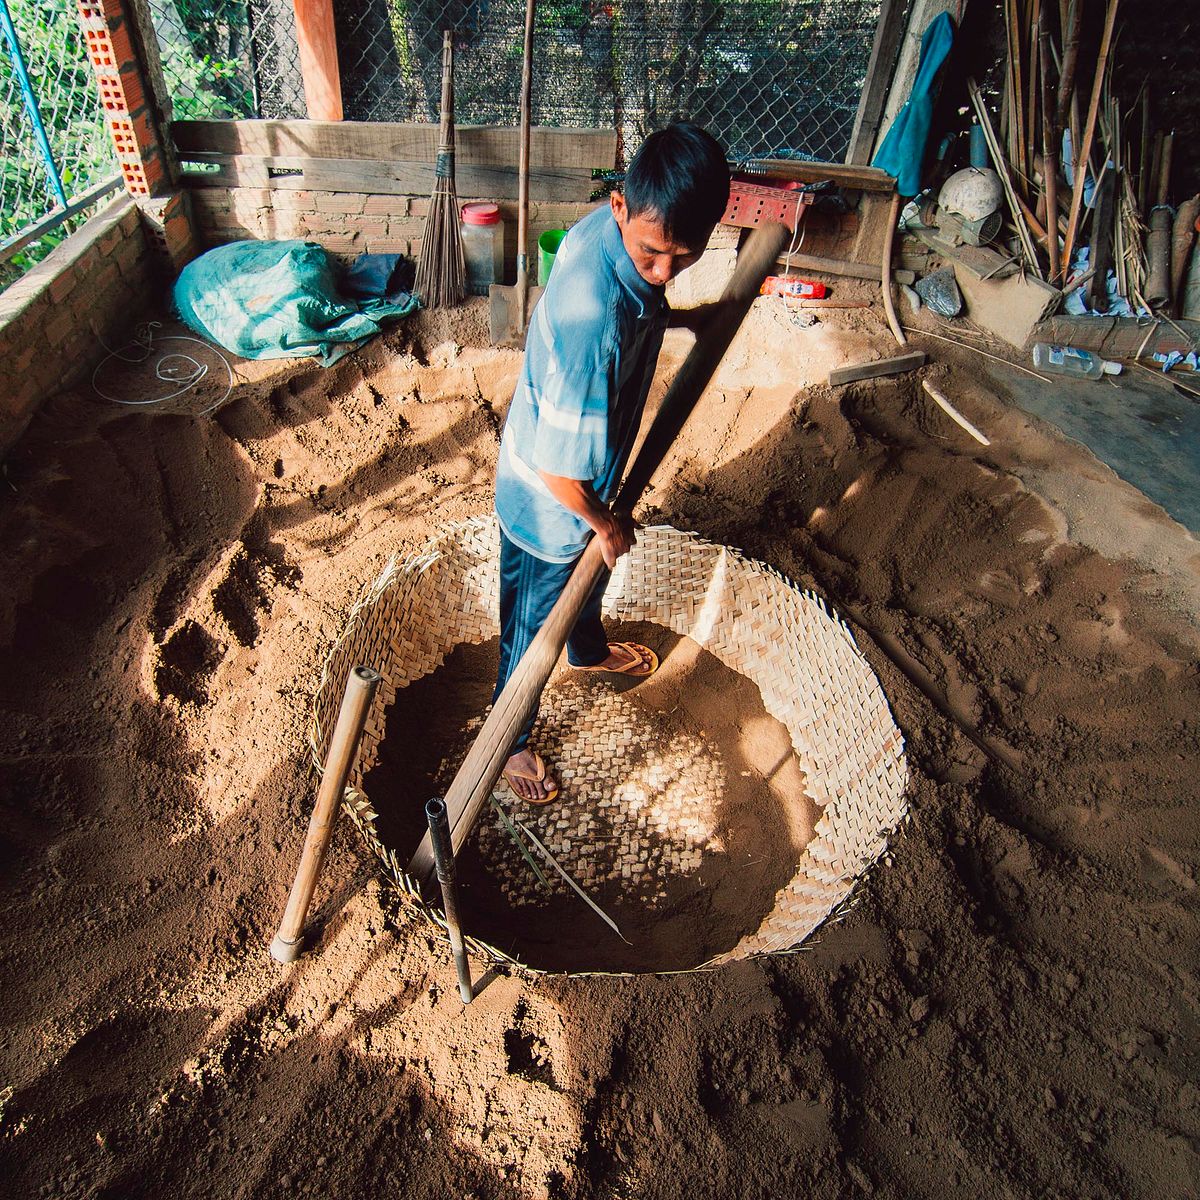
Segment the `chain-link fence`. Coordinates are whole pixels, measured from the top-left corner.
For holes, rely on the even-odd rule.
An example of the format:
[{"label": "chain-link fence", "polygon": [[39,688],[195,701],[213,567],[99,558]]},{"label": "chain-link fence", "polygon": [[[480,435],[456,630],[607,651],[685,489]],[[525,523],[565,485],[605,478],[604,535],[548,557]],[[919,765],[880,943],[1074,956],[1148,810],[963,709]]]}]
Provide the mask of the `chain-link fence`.
[{"label": "chain-link fence", "polygon": [[0,127],[3,139],[3,158],[0,162],[0,287],[5,286],[46,253],[88,216],[97,199],[79,208],[80,202],[94,196],[118,174],[115,153],[105,128],[95,80],[82,41],[75,5],[69,0],[0,0]]},{"label": "chain-link fence", "polygon": [[[616,127],[624,160],[647,132],[673,119],[688,118],[709,127],[735,158],[781,154],[839,161],[848,148],[881,5],[874,0],[541,0],[535,33],[534,122],[559,127]],[[440,93],[441,31],[450,27],[456,34],[456,117],[459,122],[510,126],[517,121],[524,19],[524,0],[338,0],[334,7],[345,117],[361,121],[436,121]],[[150,0],[177,117],[297,117],[305,112],[290,0]]]},{"label": "chain-link fence", "polygon": [[[881,6],[877,0],[557,0],[539,5],[535,37],[533,120],[541,125],[618,128],[623,159],[650,130],[685,117],[707,127],[735,157],[790,155],[837,161],[846,155]],[[524,11],[522,0],[340,0],[336,12],[345,112],[349,120],[436,120],[439,95],[441,29],[456,32],[456,114],[458,121],[510,125],[517,121]]]},{"label": "chain-link fence", "polygon": [[151,17],[156,32],[162,66],[176,119],[269,117],[282,119],[306,116],[291,0],[148,0]]}]

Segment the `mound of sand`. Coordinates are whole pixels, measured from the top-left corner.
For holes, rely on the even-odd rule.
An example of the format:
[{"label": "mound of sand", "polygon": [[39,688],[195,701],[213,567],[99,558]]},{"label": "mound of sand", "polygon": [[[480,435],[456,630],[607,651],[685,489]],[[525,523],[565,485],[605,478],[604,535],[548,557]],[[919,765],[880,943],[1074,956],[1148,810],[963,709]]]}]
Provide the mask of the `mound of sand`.
[{"label": "mound of sand", "polygon": [[912,376],[829,392],[812,373],[762,379],[752,366],[786,350],[789,363],[821,363],[885,344],[874,314],[749,334],[662,472],[644,514],[741,548],[826,596],[853,624],[908,741],[914,817],[862,889],[856,909],[802,954],[683,977],[535,981],[493,974],[471,1008],[460,1007],[443,937],[381,886],[352,829],[339,829],[318,896],[319,949],[286,972],[266,958],[312,800],[305,727],[318,668],[352,597],[394,551],[419,547],[438,523],[487,511],[500,422],[518,360],[483,347],[483,306],[397,331],[327,372],[308,363],[242,367],[231,400],[211,415],[117,407],[81,391],[51,400],[8,460],[0,505],[3,896],[0,1167],[10,1195],[51,1197],[377,1195],[425,1197],[987,1197],[1184,1196],[1200,1177],[1196,1074],[1197,668],[1195,543],[1080,450],[1009,408],[973,360],[934,368],[993,444],[985,452],[929,405]]}]

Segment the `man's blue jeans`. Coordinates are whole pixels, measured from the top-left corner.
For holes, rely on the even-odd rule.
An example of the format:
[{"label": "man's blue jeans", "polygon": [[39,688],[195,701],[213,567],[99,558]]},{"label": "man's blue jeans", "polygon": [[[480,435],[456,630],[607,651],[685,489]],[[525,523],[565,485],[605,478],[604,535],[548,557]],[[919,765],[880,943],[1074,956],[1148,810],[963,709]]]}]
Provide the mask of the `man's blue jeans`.
[{"label": "man's blue jeans", "polygon": [[[493,697],[493,704],[562,592],[578,560],[568,563],[553,563],[537,558],[518,547],[501,531],[500,578],[500,654],[497,685]],[[568,662],[574,666],[595,666],[609,656],[608,642],[600,616],[602,598],[611,574],[605,570],[585,605],[567,641]],[[526,748],[537,712],[536,708],[510,749],[510,755]]]}]

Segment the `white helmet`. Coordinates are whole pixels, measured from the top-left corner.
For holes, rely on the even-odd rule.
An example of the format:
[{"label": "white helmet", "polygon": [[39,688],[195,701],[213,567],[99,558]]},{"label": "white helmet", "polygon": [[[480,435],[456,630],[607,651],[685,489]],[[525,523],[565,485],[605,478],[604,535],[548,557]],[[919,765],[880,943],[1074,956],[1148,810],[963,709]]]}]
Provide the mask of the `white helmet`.
[{"label": "white helmet", "polygon": [[989,168],[968,167],[958,171],[949,177],[943,185],[939,194],[938,205],[944,211],[959,215],[967,222],[978,222],[989,216],[1000,208],[1003,198],[1003,190],[998,174]]}]

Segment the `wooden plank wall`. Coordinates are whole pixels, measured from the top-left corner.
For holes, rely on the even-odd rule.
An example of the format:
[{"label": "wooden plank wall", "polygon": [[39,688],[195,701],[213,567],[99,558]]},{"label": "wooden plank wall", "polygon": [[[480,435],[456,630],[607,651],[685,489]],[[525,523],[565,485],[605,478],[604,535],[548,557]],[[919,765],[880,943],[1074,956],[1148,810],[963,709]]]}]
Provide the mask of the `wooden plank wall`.
[{"label": "wooden plank wall", "polygon": [[[418,196],[432,193],[438,132],[435,125],[304,121],[179,121],[170,127],[189,187],[254,188]],[[570,130],[536,127],[531,134],[531,200],[587,202],[594,193],[593,170],[612,170],[616,164],[617,139],[615,130]],[[518,131],[514,128],[461,126],[456,129],[456,190],[460,196],[503,200],[517,197]]]}]

